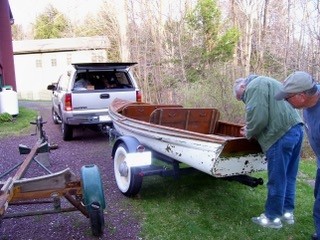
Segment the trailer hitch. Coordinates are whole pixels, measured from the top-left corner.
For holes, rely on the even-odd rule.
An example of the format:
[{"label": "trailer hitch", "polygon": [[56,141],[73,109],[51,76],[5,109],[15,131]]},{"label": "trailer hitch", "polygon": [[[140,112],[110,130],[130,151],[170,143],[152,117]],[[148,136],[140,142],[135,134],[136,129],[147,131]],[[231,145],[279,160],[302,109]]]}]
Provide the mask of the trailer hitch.
[{"label": "trailer hitch", "polygon": [[246,175],[234,175],[236,176],[231,176],[224,178],[225,180],[232,181],[237,181],[245,185],[252,187],[257,187],[259,185],[263,185],[264,182],[262,178],[257,178]]}]

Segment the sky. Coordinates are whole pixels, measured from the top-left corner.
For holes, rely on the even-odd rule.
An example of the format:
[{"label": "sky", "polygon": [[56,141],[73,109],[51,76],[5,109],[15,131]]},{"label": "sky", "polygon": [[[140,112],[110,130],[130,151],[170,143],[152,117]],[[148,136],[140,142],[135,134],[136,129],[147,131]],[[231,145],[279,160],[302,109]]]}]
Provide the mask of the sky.
[{"label": "sky", "polygon": [[72,21],[76,21],[86,16],[87,14],[96,12],[99,10],[100,6],[103,2],[103,0],[8,0],[13,16],[15,23],[24,26],[22,27],[27,27],[35,21],[36,17],[44,11],[49,4],[53,5],[57,9],[66,15]]}]

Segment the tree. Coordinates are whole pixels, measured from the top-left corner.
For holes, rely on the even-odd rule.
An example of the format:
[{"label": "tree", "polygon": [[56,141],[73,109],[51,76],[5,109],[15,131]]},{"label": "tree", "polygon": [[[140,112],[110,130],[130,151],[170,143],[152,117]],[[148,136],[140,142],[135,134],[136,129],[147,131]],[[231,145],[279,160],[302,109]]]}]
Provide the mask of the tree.
[{"label": "tree", "polygon": [[69,28],[68,27],[69,24],[67,19],[64,15],[51,5],[49,5],[42,14],[41,14],[36,18],[36,22],[34,28],[34,38],[37,39],[42,39],[59,38],[64,37],[65,33],[65,30]]},{"label": "tree", "polygon": [[[75,36],[106,36],[110,43],[110,47],[107,52],[109,61],[127,61],[127,54],[122,46],[123,41],[127,40],[121,40],[121,32],[118,19],[116,13],[118,12],[114,6],[107,2],[104,2],[101,6],[101,10],[94,15],[88,15],[85,19],[84,23],[75,27]],[[125,55],[123,60],[122,53]]]},{"label": "tree", "polygon": [[200,51],[201,57],[204,61],[210,64],[217,62],[221,62],[226,61],[231,59],[233,55],[234,49],[239,38],[239,33],[237,29],[233,27],[227,28],[223,27],[228,23],[222,23],[221,18],[221,12],[217,4],[217,0],[199,0],[195,8],[189,16],[189,23],[193,31],[195,31],[197,36],[199,36],[199,45],[194,47]]},{"label": "tree", "polygon": [[[137,6],[137,1],[130,0],[128,6],[128,12],[129,24],[128,33],[130,45],[130,54],[133,61],[140,62],[137,67],[138,79],[141,79],[139,83],[143,90],[145,99],[156,103],[165,101],[170,102],[174,102],[172,81],[173,75],[171,69],[173,68],[171,51],[167,51],[170,45],[168,40],[171,39],[171,32],[166,29],[166,25],[170,20],[172,11],[165,12],[164,3],[167,1],[159,0],[151,1],[141,0]],[[179,4],[178,1],[168,3],[167,9],[171,9],[171,4]],[[177,35],[177,32],[172,33]]]},{"label": "tree", "polygon": [[[257,22],[255,21],[258,17],[258,13],[259,13],[262,6],[264,0],[236,0],[236,3],[238,8],[242,14],[242,19],[244,19],[244,22],[240,22],[238,23],[243,24],[242,30],[243,30],[242,38],[239,44],[240,44],[240,48],[242,52],[241,54],[241,58],[242,66],[244,66],[245,70],[245,75],[249,75],[251,68],[250,62],[251,64],[252,50],[253,45],[252,43],[254,35],[255,26]],[[240,19],[241,15],[239,14],[238,18]]]},{"label": "tree", "polygon": [[18,25],[14,24],[11,29],[12,31],[12,36],[13,40],[23,40],[25,36],[24,37],[24,33],[23,30],[22,25]]}]

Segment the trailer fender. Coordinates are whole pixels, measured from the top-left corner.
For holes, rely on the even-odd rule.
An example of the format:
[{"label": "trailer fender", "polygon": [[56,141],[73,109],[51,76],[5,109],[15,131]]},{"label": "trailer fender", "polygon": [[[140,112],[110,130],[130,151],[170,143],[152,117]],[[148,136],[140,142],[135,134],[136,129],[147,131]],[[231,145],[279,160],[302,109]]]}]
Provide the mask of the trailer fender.
[{"label": "trailer fender", "polygon": [[82,190],[83,194],[83,198],[82,200],[88,212],[89,217],[91,225],[92,234],[95,236],[100,236],[103,234],[104,226],[104,214],[103,210],[106,206],[105,202],[104,193],[102,185],[102,181],[100,176],[100,172],[97,166],[93,164],[89,165],[82,166],[81,171]]},{"label": "trailer fender", "polygon": [[98,203],[102,209],[105,209],[106,207],[103,188],[102,183],[100,172],[97,166],[93,164],[89,165],[82,166],[81,171],[82,193],[83,191],[83,202],[89,212],[93,209],[91,209],[91,205],[94,203]]},{"label": "trailer fender", "polygon": [[132,153],[137,151],[137,147],[142,144],[134,137],[130,136],[122,136],[118,138],[117,138],[113,146],[112,151],[112,157],[114,157],[116,151],[119,144],[123,143],[125,144],[127,148],[129,153]]}]

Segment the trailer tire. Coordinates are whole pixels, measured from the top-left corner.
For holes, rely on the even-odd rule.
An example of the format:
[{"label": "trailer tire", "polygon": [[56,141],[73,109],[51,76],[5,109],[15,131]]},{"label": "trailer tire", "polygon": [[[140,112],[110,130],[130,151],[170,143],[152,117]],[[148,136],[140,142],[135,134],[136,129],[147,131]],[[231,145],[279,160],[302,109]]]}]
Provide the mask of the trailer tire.
[{"label": "trailer tire", "polygon": [[83,197],[82,201],[88,212],[90,221],[92,234],[95,236],[99,236],[103,234],[104,224],[104,213],[103,211],[106,207],[103,188],[100,171],[96,165],[92,164],[90,165],[86,165],[81,168],[81,178]]},{"label": "trailer tire", "polygon": [[114,170],[115,178],[118,188],[122,193],[123,194],[128,197],[132,197],[136,195],[140,191],[142,184],[143,177],[139,174],[140,172],[140,168],[134,167],[128,167],[126,164],[125,160],[128,153],[128,149],[124,143],[120,143],[115,151],[114,158]]},{"label": "trailer tire", "polygon": [[95,205],[95,207],[91,207],[89,211],[89,217],[91,225],[91,229],[93,236],[97,236],[98,237],[102,235],[103,234],[104,226],[104,215],[103,210],[99,203],[93,203],[90,205]]}]

